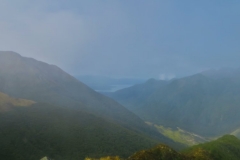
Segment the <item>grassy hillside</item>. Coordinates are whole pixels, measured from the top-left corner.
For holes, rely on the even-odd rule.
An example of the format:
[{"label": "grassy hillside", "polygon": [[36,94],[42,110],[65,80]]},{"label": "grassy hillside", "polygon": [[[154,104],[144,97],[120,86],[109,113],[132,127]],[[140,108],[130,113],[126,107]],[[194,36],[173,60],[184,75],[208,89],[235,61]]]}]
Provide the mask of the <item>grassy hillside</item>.
[{"label": "grassy hillside", "polygon": [[138,133],[127,129],[113,122],[107,121],[99,117],[83,112],[50,105],[42,103],[37,103],[27,108],[18,107],[8,112],[0,113],[0,155],[1,159],[8,160],[18,159],[19,160],[35,160],[47,156],[57,160],[76,159],[83,159],[88,156],[97,157],[111,155],[119,155],[122,157],[127,157],[138,150],[148,148],[154,145],[158,142]]},{"label": "grassy hillside", "polygon": [[65,72],[56,66],[52,65],[29,58],[22,57],[18,54],[13,52],[0,52],[0,91],[1,91],[13,97],[28,99],[33,100],[37,102],[45,102],[58,105],[83,109],[93,113],[120,121],[128,120],[134,122],[138,119],[136,116],[114,101],[94,91]]},{"label": "grassy hillside", "polygon": [[99,159],[89,158],[84,159],[86,160],[219,160],[217,159],[213,159],[208,151],[203,150],[199,150],[197,151],[193,154],[188,154],[180,153],[167,146],[163,144],[161,144],[153,148],[146,150],[142,150],[135,153],[126,159],[120,158],[118,156],[114,157],[103,157]]},{"label": "grassy hillside", "polygon": [[128,160],[159,160],[157,159],[164,160],[188,160],[186,156],[185,158],[185,155],[179,153],[169,147],[165,145],[159,145],[151,149],[147,150],[143,150],[136,153],[129,157]]},{"label": "grassy hillside", "polygon": [[19,99],[13,98],[1,92],[0,93],[0,112],[4,112],[12,110],[15,107],[28,107],[35,103],[34,101],[27,100],[23,99]]},{"label": "grassy hillside", "polygon": [[139,109],[138,114],[143,118],[149,121],[152,121],[158,124],[165,125],[173,127],[179,127],[185,130],[199,134],[205,136],[218,136],[224,134],[229,133],[236,128],[240,126],[240,122],[236,120],[239,118],[237,114],[240,110],[240,91],[240,82],[238,81],[233,82],[227,79],[222,80],[214,79],[199,74],[189,77],[188,77],[174,81],[162,89],[154,93],[143,106]]},{"label": "grassy hillside", "polygon": [[190,148],[183,152],[184,153],[188,155],[195,155],[197,154],[199,150],[203,150],[208,151],[208,152],[210,156],[213,160],[239,160],[240,158],[240,140],[234,136],[230,135],[226,135],[214,141],[202,144],[197,145]]},{"label": "grassy hillside", "polygon": [[146,125],[143,120],[115,101],[107,97],[96,92],[56,66],[35,60],[35,59],[23,57],[16,53],[12,52],[0,52],[0,92],[3,92],[13,97],[27,99],[39,102],[43,102],[68,108],[72,108],[79,111],[89,112],[105,119],[108,121],[113,121],[128,129],[154,137],[174,147],[175,143],[169,139],[160,134],[154,129]]},{"label": "grassy hillside", "polygon": [[[167,146],[163,144],[161,144],[153,148],[146,150],[139,151],[135,153],[131,156],[126,159],[127,160],[239,160],[240,158],[240,140],[233,136],[229,135],[226,135],[216,140],[191,147],[181,152],[178,152]],[[87,158],[84,160],[120,160],[120,158],[118,157],[106,157],[105,158],[95,159]]]},{"label": "grassy hillside", "polygon": [[197,144],[202,143],[209,141],[211,140],[204,137],[197,135],[197,134],[186,131],[178,127],[176,128],[165,127],[160,125],[153,124],[149,122],[147,122],[147,124],[153,126],[161,133],[165,136],[175,141],[176,142],[181,143],[187,146],[192,146]]},{"label": "grassy hillside", "polygon": [[[230,76],[224,72],[224,76],[220,76],[220,73],[215,74],[211,73],[203,73],[174,80],[153,92],[148,95],[147,98],[143,98],[139,101],[138,95],[142,93],[133,93],[131,88],[124,89],[125,93],[129,93],[131,98],[142,103],[134,106],[128,106],[133,104],[131,102],[124,105],[130,109],[135,108],[132,111],[146,121],[166,127],[174,128],[178,127],[189,132],[192,132],[205,137],[215,137],[230,133],[240,127],[240,123],[238,120],[240,109],[240,74],[230,74]],[[118,100],[120,98],[112,97]],[[233,73],[240,73],[236,71]],[[127,97],[125,103],[128,99]]]}]

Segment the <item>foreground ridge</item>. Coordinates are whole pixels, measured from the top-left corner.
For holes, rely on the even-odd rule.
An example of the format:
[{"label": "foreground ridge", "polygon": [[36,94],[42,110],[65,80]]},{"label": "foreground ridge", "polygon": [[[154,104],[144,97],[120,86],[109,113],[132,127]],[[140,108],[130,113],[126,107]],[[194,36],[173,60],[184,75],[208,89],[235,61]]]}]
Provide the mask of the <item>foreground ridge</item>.
[{"label": "foreground ridge", "polygon": [[[153,148],[146,150],[139,151],[135,153],[131,156],[125,160],[239,160],[240,158],[240,140],[235,137],[235,136],[230,135],[226,135],[216,140],[198,145],[191,147],[181,152],[178,152],[166,145],[162,144],[159,145]],[[105,158],[95,159],[87,158],[84,160],[123,160],[118,157],[103,157]]]}]

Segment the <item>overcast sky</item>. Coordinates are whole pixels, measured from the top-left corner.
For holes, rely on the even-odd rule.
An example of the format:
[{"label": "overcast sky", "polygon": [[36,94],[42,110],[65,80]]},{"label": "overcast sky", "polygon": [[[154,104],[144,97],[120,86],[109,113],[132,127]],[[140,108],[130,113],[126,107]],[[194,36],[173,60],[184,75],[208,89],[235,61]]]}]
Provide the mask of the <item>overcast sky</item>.
[{"label": "overcast sky", "polygon": [[73,75],[100,75],[112,77],[117,77],[156,78],[165,79],[193,74],[210,68],[233,67],[240,67],[240,0],[203,0],[199,1],[187,0],[84,0],[20,0],[1,0],[0,9],[0,50],[10,50],[19,53],[23,56],[31,57],[48,63],[57,65],[66,71]]}]

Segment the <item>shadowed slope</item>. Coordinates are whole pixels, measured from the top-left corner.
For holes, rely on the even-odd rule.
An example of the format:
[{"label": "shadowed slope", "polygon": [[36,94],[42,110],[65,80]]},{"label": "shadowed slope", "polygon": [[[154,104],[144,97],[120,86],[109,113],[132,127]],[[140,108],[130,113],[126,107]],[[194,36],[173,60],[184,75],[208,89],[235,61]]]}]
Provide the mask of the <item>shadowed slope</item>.
[{"label": "shadowed slope", "polygon": [[17,107],[8,112],[0,113],[0,158],[6,160],[14,160],[12,159],[25,160],[27,159],[32,160],[39,159],[46,156],[59,160],[74,159],[83,159],[87,156],[97,157],[118,154],[123,157],[127,157],[131,154],[138,150],[150,147],[157,143],[149,138],[127,129],[113,122],[108,121],[88,113],[50,105],[42,103],[37,103],[28,108]]},{"label": "shadowed slope", "polygon": [[236,114],[240,112],[240,91],[240,85],[239,81],[232,81],[228,79],[213,79],[200,74],[198,74],[193,76],[180,79],[174,81],[162,89],[154,93],[143,106],[139,109],[138,114],[141,117],[147,120],[152,121],[159,124],[166,125],[173,127],[179,127],[184,129],[201,135],[210,136],[214,136],[229,133],[236,128],[240,126],[238,119],[238,114]]},{"label": "shadowed slope", "polygon": [[[138,94],[132,94],[131,97],[136,100],[142,103],[128,107],[133,103],[126,104],[124,105],[130,109],[135,108],[132,111],[146,121],[152,122],[156,124],[161,125],[175,129],[179,127],[184,130],[198,134],[202,136],[220,136],[232,132],[240,127],[239,117],[238,113],[240,112],[240,71],[235,69],[234,73],[228,74],[225,71],[221,77],[219,72],[215,74],[213,73],[203,73],[179,79],[174,80],[171,82],[153,92],[144,99],[138,100]],[[125,89],[125,93],[131,93],[132,88]],[[119,98],[113,97],[117,100]],[[128,102],[123,100],[124,99],[120,101]]]},{"label": "shadowed slope", "polygon": [[103,117],[117,121],[127,126],[134,126],[138,129],[142,127],[146,129],[143,121],[132,113],[119,104],[113,100],[102,95],[94,91],[65,72],[56,66],[37,61],[31,58],[22,57],[18,54],[13,52],[0,52],[0,91],[4,92],[11,96],[19,98],[29,99],[38,102],[45,102],[62,106],[84,110],[98,115]]},{"label": "shadowed slope", "polygon": [[12,97],[28,99],[38,102],[44,102],[52,105],[61,106],[72,110],[81,111],[92,114],[98,117],[119,125],[136,133],[150,137],[150,136],[164,143],[174,146],[177,144],[160,134],[155,130],[144,123],[141,119],[118,103],[111,99],[94,91],[59,68],[55,66],[29,58],[25,58],[14,52],[0,52],[0,91],[6,93]]},{"label": "shadowed slope", "polygon": [[210,157],[214,160],[239,160],[240,158],[240,140],[237,138],[231,135],[226,135],[214,141],[209,142],[207,143],[201,144],[191,147],[182,153],[184,153],[188,155],[196,155],[200,152],[198,151],[206,151],[208,152]]}]

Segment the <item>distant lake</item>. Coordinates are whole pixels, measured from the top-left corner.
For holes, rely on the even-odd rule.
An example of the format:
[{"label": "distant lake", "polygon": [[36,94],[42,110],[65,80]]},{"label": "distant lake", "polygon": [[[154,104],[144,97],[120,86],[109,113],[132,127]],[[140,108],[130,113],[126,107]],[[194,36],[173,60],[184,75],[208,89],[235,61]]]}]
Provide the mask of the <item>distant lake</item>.
[{"label": "distant lake", "polygon": [[101,92],[114,92],[121,89],[130,87],[131,86],[133,85],[110,85],[110,89],[104,90],[96,90],[94,91]]}]

